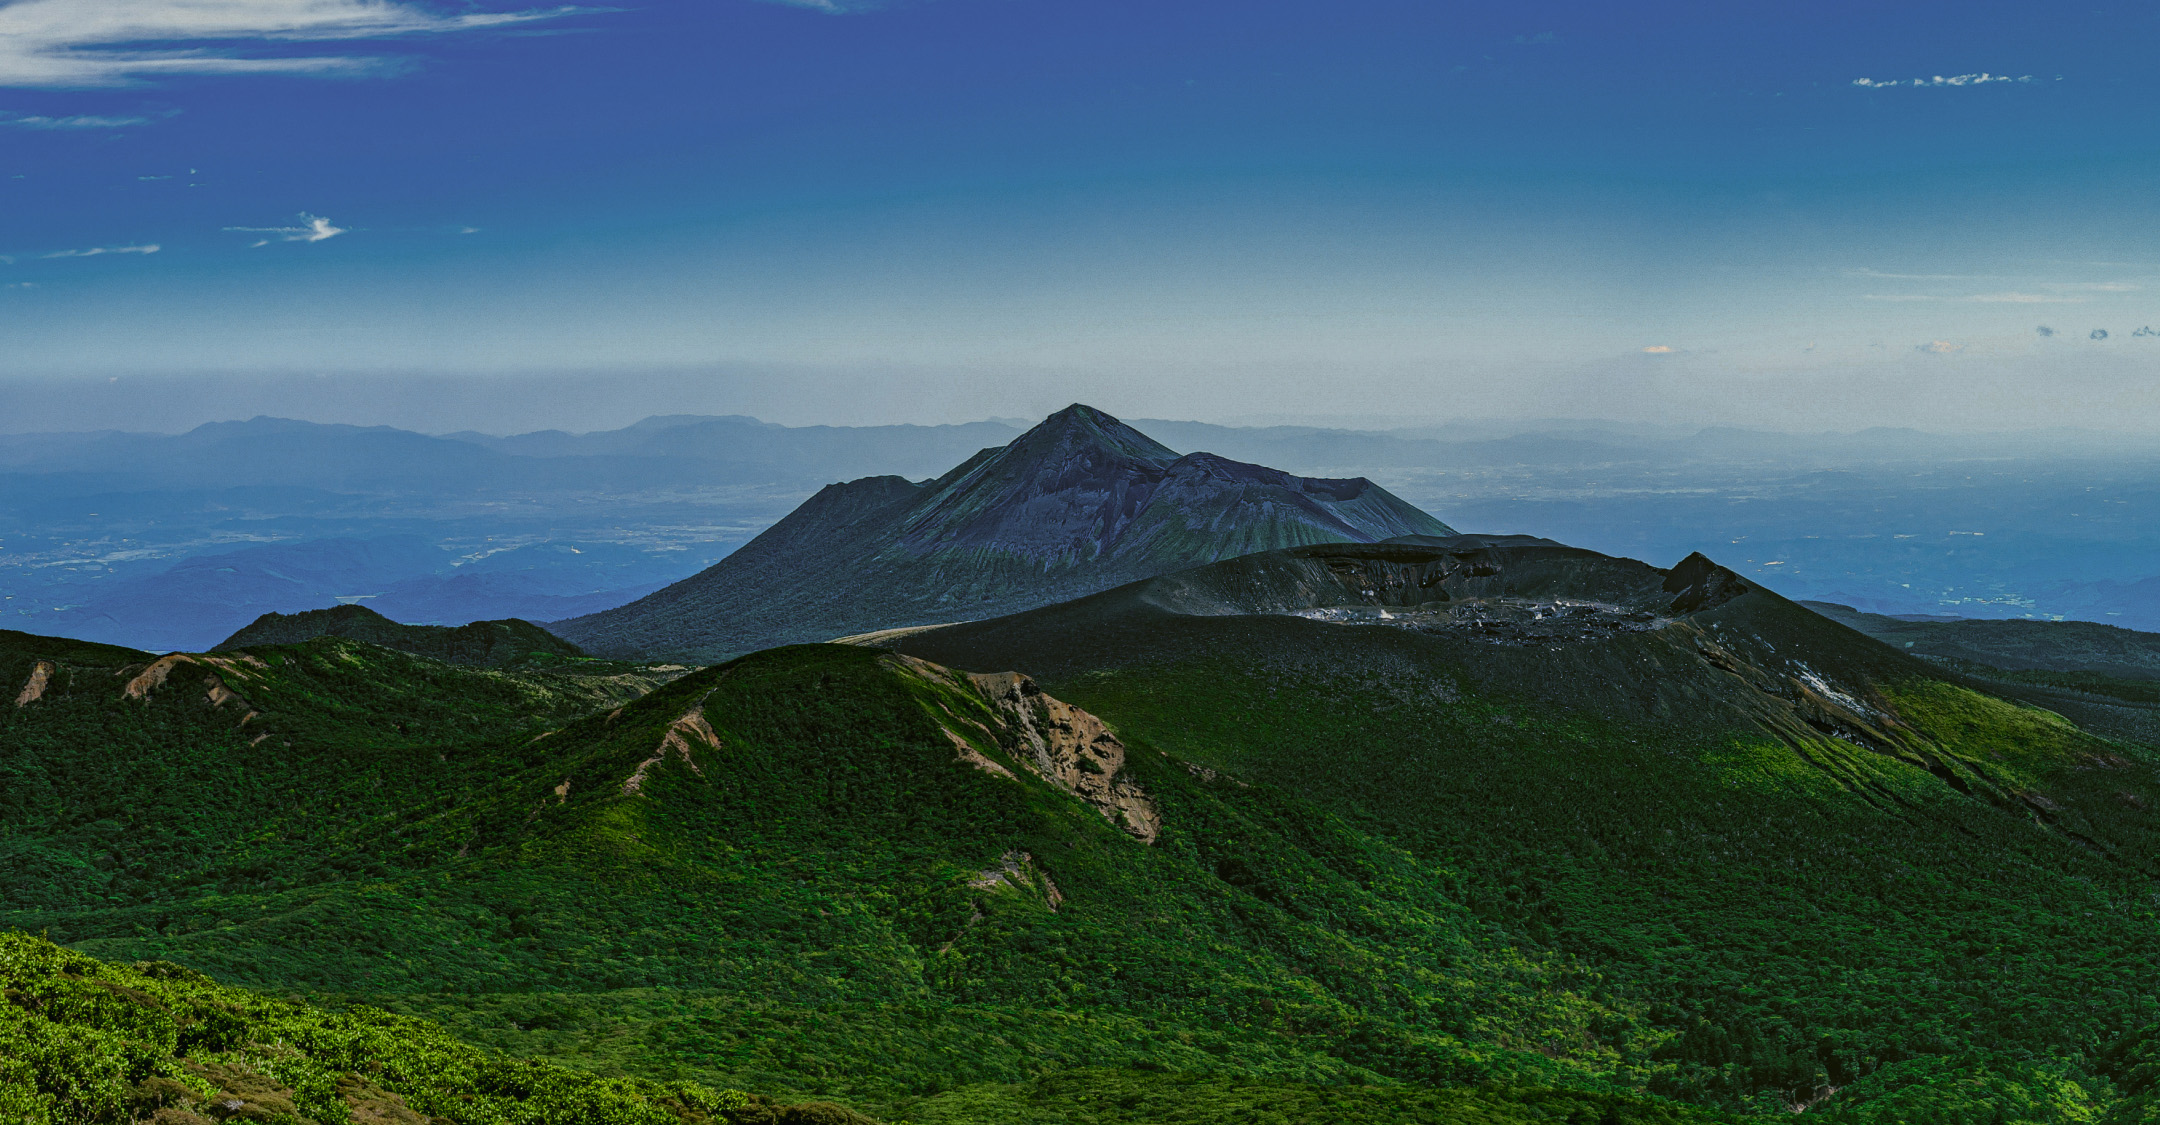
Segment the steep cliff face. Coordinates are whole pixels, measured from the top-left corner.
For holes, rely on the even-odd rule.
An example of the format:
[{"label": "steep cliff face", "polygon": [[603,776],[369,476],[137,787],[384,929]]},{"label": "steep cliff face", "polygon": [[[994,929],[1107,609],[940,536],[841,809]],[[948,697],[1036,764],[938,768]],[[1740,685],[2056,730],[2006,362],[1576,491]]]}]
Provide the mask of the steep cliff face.
[{"label": "steep cliff face", "polygon": [[959,760],[985,773],[1017,782],[1027,772],[1094,808],[1106,820],[1142,842],[1153,844],[1162,829],[1162,814],[1155,801],[1127,769],[1127,748],[1098,717],[1046,694],[1032,678],[1016,672],[965,673],[901,654],[883,658],[895,671],[977,699],[992,718],[987,722],[940,705],[932,714],[954,745]]},{"label": "steep cliff face", "polygon": [[1179,454],[1101,411],[1079,404],[1060,411],[1004,448],[985,450],[937,480],[915,484],[891,476],[831,485],[760,537],[707,571],[615,611],[554,623],[555,631],[596,653],[710,660],[749,650],[879,629],[997,616],[1070,599],[1128,582],[1257,551],[1334,542],[1369,543],[1401,535],[1452,535],[1447,526],[1367,480],[1306,478],[1205,453]]},{"label": "steep cliff face", "polygon": [[1047,695],[1033,679],[1015,672],[969,675],[970,680],[1005,721],[1015,747],[1041,778],[1088,803],[1109,820],[1145,843],[1153,843],[1161,829],[1161,814],[1154,801],[1125,770],[1126,748],[1096,716]]}]

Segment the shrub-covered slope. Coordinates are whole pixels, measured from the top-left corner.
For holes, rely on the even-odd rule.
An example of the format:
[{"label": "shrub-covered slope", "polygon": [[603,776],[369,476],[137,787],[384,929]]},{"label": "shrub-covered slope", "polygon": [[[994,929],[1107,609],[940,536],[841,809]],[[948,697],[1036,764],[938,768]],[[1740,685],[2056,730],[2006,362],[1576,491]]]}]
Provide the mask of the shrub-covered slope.
[{"label": "shrub-covered slope", "polygon": [[517,619],[472,622],[461,626],[410,625],[399,623],[361,605],[343,605],[291,614],[267,613],[214,647],[214,651],[230,651],[266,645],[294,645],[322,636],[342,637],[452,663],[491,667],[521,664],[546,664],[585,657],[584,651],[531,623]]},{"label": "shrub-covered slope", "polygon": [[[1580,963],[1523,947],[1467,910],[1452,872],[1274,789],[1251,787],[1122,740],[1014,675],[965,675],[867,648],[810,646],[772,651],[684,677],[635,702],[549,729],[394,753],[331,801],[295,752],[239,764],[226,742],[177,749],[164,768],[226,774],[275,814],[237,827],[250,850],[215,864],[135,845],[200,820],[200,804],[144,794],[103,814],[124,829],[100,836],[52,814],[91,797],[49,785],[50,803],[10,815],[14,838],[71,845],[77,889],[57,894],[54,869],[5,883],[10,921],[104,956],[165,958],[258,986],[360,998],[440,1018],[469,1039],[596,1067],[800,1095],[827,1094],[931,1119],[968,1120],[966,1106],[1035,1098],[1018,1084],[1065,1070],[1109,1067],[1151,1104],[1197,1098],[1244,1106],[1262,1078],[1304,1109],[1284,1120],[1327,1121],[1334,1083],[1370,1084],[1363,1102],[1414,1120],[1432,1085],[1499,1084],[1467,1101],[1496,1121],[1558,1120],[1535,1106],[1595,1107],[1617,1121],[1688,1120],[1693,1112],[1643,1096],[1657,1034]],[[9,766],[25,768],[19,734],[64,713],[41,698],[10,715]],[[208,705],[175,696],[128,699],[116,691],[97,710],[121,716]],[[1187,1092],[1178,1074],[1217,1074],[1217,1084]],[[1192,1120],[1241,1120],[1191,1102]]]},{"label": "shrub-covered slope", "polygon": [[[347,876],[423,867],[455,847],[456,810],[490,771],[477,747],[504,738],[525,738],[595,710],[628,702],[668,677],[646,671],[598,675],[466,668],[337,637],[223,653],[164,655],[18,633],[0,633],[0,904],[89,908],[229,890],[299,886]],[[413,825],[425,822],[434,834],[425,843]]]},{"label": "shrub-covered slope", "polygon": [[[254,986],[357,999],[438,1020],[469,1041],[607,1071],[844,1101],[880,1116],[923,1122],[1683,1121],[1803,1109],[1836,1120],[2135,1121],[2159,949],[2151,811],[2160,798],[2153,752],[1976,689],[1693,558],[1668,571],[1535,541],[1453,539],[1298,549],[1229,561],[1032,613],[897,639],[901,652],[827,644],[772,650],[690,674],[623,706],[518,725],[436,724],[358,770],[335,804],[318,795],[352,745],[254,758],[232,740],[132,750],[143,778],[203,773],[272,814],[240,825],[249,852],[191,869],[128,843],[198,821],[203,790],[170,801],[152,785],[89,820],[85,791],[58,784],[6,815],[17,855],[66,854],[85,894],[41,895],[0,880],[9,921],[102,957],[167,959]],[[83,708],[6,712],[0,763],[42,770],[19,736],[68,715],[114,734],[220,710],[187,694],[124,696],[133,677],[70,671]]]},{"label": "shrub-covered slope", "polygon": [[[477,1049],[422,1021],[364,1008],[331,1011],[221,986],[202,974],[169,962],[108,964],[20,932],[0,932],[0,1117],[12,1125],[204,1125],[227,1120],[312,1125],[358,1122],[388,1125],[555,1125],[698,1125],[778,1118],[768,1100],[688,1084],[612,1078]],[[818,1121],[812,1106],[787,1113],[805,1125]]]},{"label": "shrub-covered slope", "polygon": [[[890,642],[903,651],[964,666],[1030,668],[1056,694],[1105,717],[1127,738],[1250,783],[1289,790],[1457,877],[1466,907],[1519,944],[1583,965],[1657,1031],[1649,1088],[1711,1105],[1789,1107],[1869,1121],[1957,1086],[1970,1119],[2075,1120],[2114,1097],[2091,1058],[2154,1014],[2158,772],[2151,747],[2094,737],[2054,714],[1989,695],[1694,558],[1669,572],[1545,543],[1465,541],[1309,548],[1233,560],[1012,618],[915,634]],[[1296,886],[1260,872],[1253,884],[1281,896]],[[2022,1098],[2055,1107],[2028,1117],[2009,1110]]]},{"label": "shrub-covered slope", "polygon": [[735,554],[696,575],[618,609],[555,623],[551,628],[595,653],[626,658],[661,657],[707,661],[784,643],[819,641],[862,631],[993,616],[1052,603],[1172,570],[1260,550],[1318,542],[1368,542],[1408,534],[1447,534],[1447,526],[1363,478],[1336,480],[1304,478],[1203,453],[1181,456],[1106,414],[1078,404],[1059,412],[1003,448],[985,450],[937,480],[916,484],[891,476],[831,485]]}]

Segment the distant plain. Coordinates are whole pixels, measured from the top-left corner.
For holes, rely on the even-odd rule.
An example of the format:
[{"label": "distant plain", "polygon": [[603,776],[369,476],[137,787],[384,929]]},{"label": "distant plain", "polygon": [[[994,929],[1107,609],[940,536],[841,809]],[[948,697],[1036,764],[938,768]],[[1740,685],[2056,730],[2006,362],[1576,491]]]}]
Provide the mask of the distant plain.
[{"label": "distant plain", "polygon": [[[827,483],[880,473],[925,479],[1025,428],[1011,419],[945,426],[783,427],[741,417],[670,416],[593,434],[448,435],[265,419],[208,425],[182,434],[0,434],[0,618],[20,630],[157,649],[206,648],[260,615],[355,601],[412,624],[508,617],[553,621],[620,605],[714,563]],[[1887,614],[2061,618],[2160,630],[2160,444],[2061,432],[1967,437],[1892,430],[1807,435],[1553,423],[1362,430],[1135,420],[1177,451],[1209,451],[1317,477],[1366,476],[1464,531],[1535,534],[1664,566],[1697,550],[1786,594]]]}]

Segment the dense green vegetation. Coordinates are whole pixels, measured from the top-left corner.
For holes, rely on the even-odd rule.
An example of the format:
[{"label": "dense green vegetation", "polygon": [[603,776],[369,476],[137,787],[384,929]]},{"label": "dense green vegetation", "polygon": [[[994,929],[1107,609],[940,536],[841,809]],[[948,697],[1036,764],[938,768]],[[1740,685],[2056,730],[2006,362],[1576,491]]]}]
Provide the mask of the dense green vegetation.
[{"label": "dense green vegetation", "polygon": [[[264,880],[209,864],[206,878],[174,879],[124,841],[152,823],[205,820],[202,808],[139,803],[129,833],[106,842],[140,881],[109,884],[101,902],[14,893],[8,918],[103,956],[170,959],[246,983],[427,1013],[470,1040],[593,1068],[805,1096],[824,1093],[888,1115],[899,1102],[930,1108],[980,1082],[1017,1084],[1072,1067],[1138,1067],[1231,1079],[1386,1087],[1369,1098],[1428,1098],[1403,1083],[1503,1083],[1486,1102],[1529,1105],[1556,1088],[1584,1089],[1585,1102],[1669,1113],[1627,1090],[1652,1038],[1634,1014],[1614,1008],[1580,967],[1500,940],[1451,897],[1449,875],[1282,793],[1199,776],[1161,755],[1135,752],[1128,770],[1163,809],[1164,832],[1151,848],[1034,775],[988,733],[1002,723],[972,687],[912,671],[871,650],[819,645],[769,653],[683,678],[626,707],[571,723],[552,734],[393,756],[373,767],[419,797],[405,813],[326,820]],[[260,803],[217,811],[236,836],[278,842],[303,819],[282,814],[330,782],[305,753],[249,762]],[[69,715],[111,714],[114,679],[79,678],[99,688],[41,700],[6,717],[13,735]],[[119,705],[174,720],[223,719],[200,699],[157,693]],[[692,710],[711,724],[718,744],[655,756]],[[1006,771],[1005,778],[956,760],[952,716]],[[398,658],[315,642],[388,675]],[[1260,878],[1291,879],[1303,889],[1289,898],[1259,886]],[[163,734],[140,742],[143,756],[175,743]],[[347,790],[374,793],[374,777],[359,773]],[[184,750],[208,765],[219,746]],[[1008,864],[1025,876],[985,881]]]},{"label": "dense green vegetation", "polygon": [[499,738],[523,738],[642,694],[666,674],[613,672],[603,675],[473,670],[336,638],[219,656],[161,658],[113,647],[0,632],[0,682],[11,690],[0,702],[0,901],[14,907],[119,905],[219,892],[264,891],[427,867],[463,844],[455,808],[492,772],[480,748]]},{"label": "dense green vegetation", "polygon": [[[0,919],[112,961],[163,960],[341,1012],[356,1004],[431,1020],[464,1044],[610,1077],[832,1100],[891,1121],[1068,1123],[1683,1122],[1793,1113],[1855,1123],[2155,1121],[2154,980],[2160,978],[2159,755],[1897,653],[1763,593],[1727,593],[1665,625],[1575,642],[1262,616],[1181,614],[1134,592],[892,642],[952,668],[1023,669],[1116,728],[1115,755],[1088,749],[1087,720],[884,650],[825,645],[776,649],[680,677],[627,703],[574,676],[454,667],[331,637],[176,666],[137,695],[147,655],[11,638],[0,674],[21,685],[51,665],[38,699],[0,710]],[[1693,600],[1723,579],[1701,566],[1679,579],[1605,562],[1602,583],[1629,596]],[[1541,590],[1561,587],[1580,554],[1528,556]]]},{"label": "dense green vegetation", "polygon": [[520,619],[477,621],[461,626],[411,625],[399,623],[356,603],[291,614],[267,613],[216,646],[215,651],[232,651],[261,646],[298,644],[322,636],[342,637],[452,663],[489,667],[528,665],[564,667],[586,658],[585,652],[534,624]]},{"label": "dense green vegetation", "polygon": [[512,1058],[475,1048],[422,1021],[365,1008],[330,1010],[219,985],[203,974],[169,962],[105,963],[22,933],[0,934],[0,1119],[15,1125],[198,1125],[227,1120],[313,1125],[373,1122],[407,1125],[450,1122],[496,1125],[846,1125],[863,1119],[831,1105],[779,1106],[767,1099],[690,1084],[603,1077],[539,1061]]},{"label": "dense green vegetation", "polygon": [[[2110,1097],[2091,1056],[2160,1013],[2151,983],[2160,964],[2153,816],[2160,761],[2147,746],[2095,738],[2055,715],[1987,696],[1762,594],[1695,616],[1700,631],[1673,628],[1590,645],[1513,647],[1275,617],[1194,617],[1160,611],[1144,590],[1008,620],[915,635],[900,647],[954,664],[1030,667],[1059,695],[1115,721],[1125,737],[1260,784],[1279,785],[1457,875],[1464,904],[1522,948],[1576,961],[1664,1037],[1651,1048],[1646,1088],[1699,1103],[1765,1110],[1814,1102],[1810,1112],[1887,1121],[1948,1083],[2019,1120],[2072,1120]],[[1742,689],[1780,661],[1778,648],[1865,692],[1887,717],[1880,740],[1783,722],[1793,704]],[[2012,1112],[2022,1098],[2051,1109]]]}]

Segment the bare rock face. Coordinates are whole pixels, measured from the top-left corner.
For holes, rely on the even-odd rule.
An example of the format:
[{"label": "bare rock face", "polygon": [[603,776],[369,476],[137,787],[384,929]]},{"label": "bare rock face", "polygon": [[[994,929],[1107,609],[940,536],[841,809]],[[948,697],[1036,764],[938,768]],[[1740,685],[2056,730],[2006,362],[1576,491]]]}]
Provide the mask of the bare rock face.
[{"label": "bare rock face", "polygon": [[1040,777],[1095,807],[1104,817],[1145,843],[1153,843],[1161,829],[1161,815],[1153,800],[1124,770],[1127,750],[1096,716],[1047,695],[1030,677],[1014,672],[969,675],[969,679],[1004,719],[1022,757]]},{"label": "bare rock face", "polygon": [[15,706],[19,708],[24,707],[41,699],[56,669],[51,661],[40,660],[36,662],[29,677],[15,700]]},{"label": "bare rock face", "polygon": [[1161,831],[1161,810],[1136,780],[1125,771],[1127,750],[1098,717],[1047,695],[1033,679],[1016,672],[970,674],[906,655],[896,654],[884,658],[895,671],[978,696],[990,711],[988,724],[938,703],[931,713],[955,747],[957,759],[992,776],[1019,781],[1013,770],[984,754],[977,744],[994,748],[998,756],[1093,807],[1109,821],[1142,842],[1152,845]]}]

